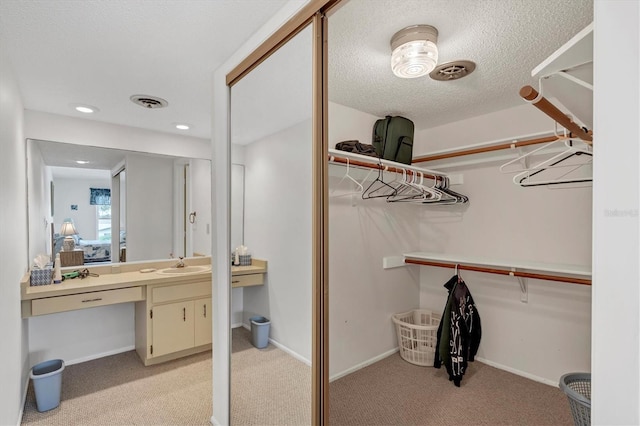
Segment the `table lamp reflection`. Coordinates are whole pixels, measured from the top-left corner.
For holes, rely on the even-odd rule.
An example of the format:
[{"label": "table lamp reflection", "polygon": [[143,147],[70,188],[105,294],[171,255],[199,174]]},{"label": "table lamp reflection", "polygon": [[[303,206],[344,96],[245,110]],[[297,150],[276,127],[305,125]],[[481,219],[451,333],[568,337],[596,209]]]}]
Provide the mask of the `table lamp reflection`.
[{"label": "table lamp reflection", "polygon": [[63,221],[60,234],[66,237],[63,242],[63,251],[73,251],[75,247],[75,240],[72,235],[77,235],[78,233],[73,223],[72,219],[68,218]]}]

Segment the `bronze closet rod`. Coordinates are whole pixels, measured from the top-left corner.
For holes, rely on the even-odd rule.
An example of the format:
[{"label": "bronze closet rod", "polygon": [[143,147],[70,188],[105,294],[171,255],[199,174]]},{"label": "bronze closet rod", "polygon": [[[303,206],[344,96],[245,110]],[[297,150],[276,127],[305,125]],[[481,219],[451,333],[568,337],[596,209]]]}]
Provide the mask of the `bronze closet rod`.
[{"label": "bronze closet rod", "polygon": [[415,163],[432,161],[451,158],[500,150],[509,149],[532,145],[553,142],[562,139],[557,136],[554,135],[550,136],[526,140],[504,143],[490,146],[474,148],[447,153],[421,156],[412,159],[412,164]]},{"label": "bronze closet rod", "polygon": [[578,278],[565,277],[554,275],[541,274],[516,271],[477,266],[459,264],[417,259],[407,258],[403,261],[408,264],[413,264],[431,266],[450,268],[454,268],[457,264],[459,269],[480,272],[504,275],[527,278],[555,281],[585,285],[591,285],[591,280]]},{"label": "bronze closet rod", "polygon": [[[329,154],[329,161],[336,163],[347,164],[355,166],[398,173],[403,173],[403,169],[409,174],[416,174],[414,170],[398,168],[392,166],[388,166],[377,164],[373,164],[357,160],[349,159]],[[424,177],[436,180],[442,180],[442,176],[438,176],[433,174],[423,173]]]},{"label": "bronze closet rod", "polygon": [[544,97],[542,97],[538,100],[535,99],[540,95],[532,86],[525,86],[520,89],[519,95],[524,99],[531,102],[534,106],[570,131],[575,136],[589,143],[593,140],[591,135],[574,122],[565,114],[556,107]]}]

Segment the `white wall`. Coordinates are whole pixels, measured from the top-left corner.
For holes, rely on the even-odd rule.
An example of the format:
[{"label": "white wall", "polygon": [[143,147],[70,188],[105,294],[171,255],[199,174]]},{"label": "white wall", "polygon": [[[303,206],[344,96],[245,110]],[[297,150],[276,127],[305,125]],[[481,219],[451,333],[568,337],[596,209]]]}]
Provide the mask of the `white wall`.
[{"label": "white wall", "polygon": [[171,230],[173,229],[174,194],[173,187],[173,159],[136,154],[126,154],[127,178],[126,204],[127,208],[127,261],[135,261],[149,259],[168,259],[173,250],[173,239]]},{"label": "white wall", "polygon": [[192,252],[194,252],[206,255],[211,255],[211,193],[210,189],[211,181],[211,161],[195,159],[190,161],[191,185],[191,207],[189,211],[193,211],[197,213],[195,223],[191,225],[192,233]]},{"label": "white wall", "polygon": [[[623,425],[640,424],[640,363],[639,272],[639,192],[640,186],[639,161],[640,73],[640,3],[633,0],[617,1],[595,0],[594,43],[594,127],[595,173],[593,211],[594,227],[593,278],[594,282],[592,366],[592,424]],[[614,63],[626,71],[611,78],[610,65]]]},{"label": "white wall", "polygon": [[52,221],[51,210],[50,183],[52,180],[51,169],[44,164],[41,153],[35,144],[27,144],[27,184],[28,206],[29,214],[28,218],[29,224],[29,253],[28,262],[32,262],[32,259],[39,254],[47,254],[51,253],[50,225]]},{"label": "white wall", "polygon": [[[346,181],[340,182],[346,171],[345,165],[329,165],[329,256],[329,363],[331,380],[342,376],[396,350],[397,344],[395,330],[391,320],[392,315],[419,307],[419,272],[408,268],[382,270],[382,259],[386,256],[396,256],[407,251],[415,251],[419,245],[417,222],[419,217],[420,207],[401,203],[391,204],[379,199],[362,200],[360,195],[355,196],[347,195],[353,188]],[[332,102],[329,105],[329,146],[333,148],[338,141],[357,140],[370,145],[373,123],[379,118]]]},{"label": "white wall", "polygon": [[[111,184],[111,179],[109,171],[105,171],[105,177],[102,179],[78,179],[54,178],[54,191],[55,195],[54,206],[54,232],[60,233],[62,222],[67,218],[71,218],[81,238],[87,240],[93,240],[97,239],[97,206],[90,204],[90,188],[110,188]],[[78,205],[78,210],[72,210],[70,205]]]},{"label": "white wall", "polygon": [[308,120],[245,147],[245,244],[255,258],[268,260],[268,272],[265,276],[265,285],[244,288],[244,323],[249,324],[248,319],[254,315],[263,315],[271,320],[270,337],[277,342],[310,362],[311,358],[311,337],[312,279],[311,260],[312,256],[311,237],[311,195],[312,180],[311,121]]},{"label": "white wall", "polygon": [[71,117],[30,110],[25,110],[25,137],[29,138],[82,145],[112,148],[185,157],[211,159],[211,147],[207,140],[193,137],[153,131],[134,127],[117,125],[91,120]]},{"label": "white wall", "polygon": [[20,304],[20,281],[28,267],[28,227],[25,207],[27,202],[26,187],[25,138],[23,132],[23,108],[21,94],[0,37],[0,146],[2,150],[0,157],[0,223],[11,225],[1,227],[0,264],[0,338],[2,345],[0,351],[0,363],[4,366],[0,370],[0,425],[19,425],[30,365],[28,355],[28,330],[25,321],[21,319]]}]

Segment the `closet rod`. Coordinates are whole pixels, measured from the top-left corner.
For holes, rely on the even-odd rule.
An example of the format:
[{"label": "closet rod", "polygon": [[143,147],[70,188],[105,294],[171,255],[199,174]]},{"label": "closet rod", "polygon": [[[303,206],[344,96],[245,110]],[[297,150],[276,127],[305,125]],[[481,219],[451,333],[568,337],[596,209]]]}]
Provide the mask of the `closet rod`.
[{"label": "closet rod", "polygon": [[[386,171],[399,173],[403,173],[403,169],[408,173],[416,174],[416,171],[409,169],[404,169],[391,166],[387,166],[376,163],[369,163],[362,161],[350,159],[330,154],[329,155],[329,160],[336,163],[347,164],[360,167]],[[442,176],[440,176],[428,173],[423,173],[423,176],[431,179],[438,180],[442,180]],[[378,158],[372,157],[373,158],[377,159]]]},{"label": "closet rod", "polygon": [[587,142],[592,142],[592,136],[573,121],[544,97],[542,97],[536,101],[539,94],[532,86],[527,85],[521,88],[519,93],[522,98],[533,103],[534,106],[570,131],[574,135]]},{"label": "closet rod", "polygon": [[440,154],[427,155],[413,158],[412,163],[416,163],[432,161],[457,157],[462,156],[475,154],[507,149],[511,149],[526,146],[551,142],[563,139],[553,135],[551,136],[543,137],[521,141],[517,141],[482,147],[474,148],[463,150]]},{"label": "closet rod", "polygon": [[514,271],[477,266],[440,262],[434,261],[405,258],[404,263],[431,266],[450,268],[454,268],[458,264],[458,269],[512,276],[545,280],[555,281],[585,285],[591,285],[591,280],[587,279],[574,278],[543,274],[531,273],[519,271]]}]

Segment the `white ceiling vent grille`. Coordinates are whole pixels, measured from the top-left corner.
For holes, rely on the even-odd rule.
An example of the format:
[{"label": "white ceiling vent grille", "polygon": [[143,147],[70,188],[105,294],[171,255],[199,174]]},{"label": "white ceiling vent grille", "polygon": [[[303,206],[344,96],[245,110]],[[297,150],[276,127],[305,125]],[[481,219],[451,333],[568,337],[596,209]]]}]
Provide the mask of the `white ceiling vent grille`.
[{"label": "white ceiling vent grille", "polygon": [[149,109],[154,109],[163,108],[168,106],[168,102],[162,98],[146,95],[131,95],[130,100],[136,104]]},{"label": "white ceiling vent grille", "polygon": [[446,63],[439,65],[429,74],[432,79],[439,81],[448,81],[460,79],[472,73],[475,69],[476,65],[475,62],[464,60],[455,61]]}]

